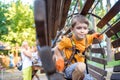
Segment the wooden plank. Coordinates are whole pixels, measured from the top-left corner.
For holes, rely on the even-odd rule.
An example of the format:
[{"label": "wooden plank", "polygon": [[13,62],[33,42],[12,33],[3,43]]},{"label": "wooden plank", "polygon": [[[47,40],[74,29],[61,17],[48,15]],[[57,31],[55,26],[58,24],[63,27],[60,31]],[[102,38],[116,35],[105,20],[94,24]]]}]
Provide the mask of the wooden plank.
[{"label": "wooden plank", "polygon": [[52,39],[54,39],[54,38],[56,35],[58,27],[59,24],[60,26],[59,19],[61,16],[58,15],[60,15],[61,1],[62,0],[48,0],[48,22],[49,32]]},{"label": "wooden plank", "polygon": [[46,6],[45,8],[46,4],[45,6],[45,1],[39,0],[35,0],[34,3],[34,18],[35,22],[36,30],[37,37],[40,43],[40,46],[43,46],[48,45],[49,40],[48,40],[46,36],[47,36],[46,25],[45,26],[46,22],[45,23],[46,15],[46,10],[45,12],[46,8],[45,10]]},{"label": "wooden plank", "polygon": [[[62,14],[62,11],[64,6],[61,6],[65,4],[62,2],[63,0],[56,0],[55,14],[56,16],[55,16],[55,21],[54,21],[55,23],[54,23],[54,28],[53,29],[54,31],[51,31],[52,32],[52,39],[54,39],[57,34],[57,31],[59,28],[60,27],[60,22],[61,22],[62,15],[61,14]],[[61,4],[63,4],[61,5]]]},{"label": "wooden plank", "polygon": [[114,54],[115,56],[115,60],[120,60],[120,52]]},{"label": "wooden plank", "polygon": [[94,70],[89,69],[89,73],[95,78],[98,80],[107,80],[104,78],[105,77],[101,75],[96,72],[92,71]]},{"label": "wooden plank", "polygon": [[94,65],[94,66],[90,64],[88,64],[88,67],[97,72],[104,76],[107,76],[107,71],[106,71],[103,69],[99,68]]},{"label": "wooden plank", "polygon": [[120,30],[120,20],[119,22],[114,25],[114,26],[110,28],[111,29],[107,31],[106,34],[109,38],[110,37],[116,34],[114,33],[118,33]]},{"label": "wooden plank", "polygon": [[95,0],[86,0],[86,1],[83,7],[81,12],[79,13],[83,15],[87,15],[87,14],[89,10],[92,6]]},{"label": "wooden plank", "polygon": [[105,54],[105,52],[104,48],[92,48],[91,51],[92,53],[96,53]]},{"label": "wooden plank", "polygon": [[96,39],[94,39],[92,44],[97,44],[101,42],[100,40]]},{"label": "wooden plank", "polygon": [[59,28],[60,31],[63,27],[64,27],[66,19],[67,19],[68,12],[70,7],[71,1],[72,0],[64,0],[64,6],[63,4],[64,8],[63,6],[63,11],[61,15],[62,16],[61,21]]},{"label": "wooden plank", "polygon": [[[55,11],[55,1],[53,0],[46,0],[46,5],[47,3],[46,7],[46,11],[47,19],[46,17],[47,25],[47,30],[49,34],[48,36],[47,36],[50,41],[51,41],[51,39],[52,31],[50,31],[54,29],[54,25]],[[51,45],[51,42],[49,42],[49,45]],[[53,17],[53,15],[54,15],[54,16]]]},{"label": "wooden plank", "polygon": [[113,71],[116,72],[120,72],[120,65],[117,65],[116,67],[115,65]]},{"label": "wooden plank", "polygon": [[116,74],[112,74],[111,78],[109,79],[112,80],[120,80],[120,73]]},{"label": "wooden plank", "polygon": [[95,62],[102,64],[107,65],[107,61],[103,59],[94,57],[91,58],[89,57],[86,58],[88,59]]},{"label": "wooden plank", "polygon": [[102,28],[114,17],[118,12],[119,14],[120,8],[120,0],[118,0],[116,3],[109,11],[99,22],[97,25],[97,27]]},{"label": "wooden plank", "polygon": [[111,41],[113,48],[116,48],[120,46],[120,38],[118,38],[118,39],[112,42]]},{"label": "wooden plank", "polygon": [[48,22],[49,32],[51,36],[52,39],[54,39],[57,33],[57,30],[59,30],[63,28],[65,23],[65,19],[66,20],[69,9],[71,2],[71,0],[48,0],[48,7],[47,5],[48,9]]}]

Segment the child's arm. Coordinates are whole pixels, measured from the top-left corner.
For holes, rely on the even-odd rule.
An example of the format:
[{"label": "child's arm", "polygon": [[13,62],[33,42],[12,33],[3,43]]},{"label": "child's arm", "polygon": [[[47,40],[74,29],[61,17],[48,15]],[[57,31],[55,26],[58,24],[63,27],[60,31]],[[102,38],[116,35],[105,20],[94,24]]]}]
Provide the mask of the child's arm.
[{"label": "child's arm", "polygon": [[32,58],[32,54],[30,50],[27,50],[23,49],[23,54],[29,58],[31,59]]},{"label": "child's arm", "polygon": [[56,58],[56,63],[55,63],[57,71],[62,72],[64,69],[64,60],[62,55],[61,54],[60,50],[56,47],[54,49],[54,54]]},{"label": "child's arm", "polygon": [[103,40],[103,35],[100,35],[100,33],[93,33],[93,35],[92,33],[93,37],[99,40]]}]

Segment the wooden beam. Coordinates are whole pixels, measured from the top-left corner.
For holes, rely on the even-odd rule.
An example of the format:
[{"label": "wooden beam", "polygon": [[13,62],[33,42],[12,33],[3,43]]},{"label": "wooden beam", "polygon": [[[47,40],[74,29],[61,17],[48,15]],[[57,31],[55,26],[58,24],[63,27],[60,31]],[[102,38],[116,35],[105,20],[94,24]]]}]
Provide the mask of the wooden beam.
[{"label": "wooden beam", "polygon": [[111,78],[109,79],[112,80],[120,80],[120,73],[115,73],[117,74],[112,74]]},{"label": "wooden beam", "polygon": [[54,0],[46,0],[46,12],[47,18],[46,16],[47,27],[47,31],[49,34],[48,33],[47,37],[49,40],[49,45],[51,45],[51,30],[53,27],[54,19],[52,19],[52,15],[54,15],[54,11],[53,13],[54,7],[53,9],[54,4]]},{"label": "wooden beam", "polygon": [[90,58],[90,57],[86,56],[88,57],[86,58],[90,60],[91,58],[91,61],[92,61],[102,64],[107,65],[107,61],[103,59],[94,57]]},{"label": "wooden beam", "polygon": [[41,0],[35,0],[34,3],[34,17],[36,29],[36,35],[39,41],[40,45],[40,46],[44,46],[48,45],[47,33],[46,24],[46,19],[45,21],[46,17],[46,5],[45,1]]},{"label": "wooden beam", "polygon": [[97,39],[93,39],[93,43],[91,44],[97,44],[101,42],[101,41]]},{"label": "wooden beam", "polygon": [[57,29],[58,31],[60,24],[62,15],[61,17],[61,12],[63,9],[63,5],[62,7],[63,3],[62,1],[64,0],[56,0],[55,3],[56,1],[55,5],[55,9],[54,14],[56,14],[52,16],[56,17],[54,19],[54,26],[53,24],[54,28],[53,26],[51,33],[52,33],[52,39],[54,39],[57,34]]},{"label": "wooden beam", "polygon": [[87,15],[87,14],[89,10],[92,6],[95,0],[86,0],[86,1],[83,7],[81,12],[79,13],[83,15]]},{"label": "wooden beam", "polygon": [[94,71],[90,69],[89,68],[89,73],[95,78],[97,79],[95,80],[107,80],[104,78],[105,77],[101,75]]},{"label": "wooden beam", "polygon": [[102,28],[114,17],[118,12],[119,14],[120,8],[120,0],[118,0],[116,3],[109,11],[99,22],[97,25],[97,27]]},{"label": "wooden beam", "polygon": [[120,21],[117,23],[106,32],[106,34],[109,38],[110,37],[114,35],[120,31]]},{"label": "wooden beam", "polygon": [[88,64],[88,67],[93,70],[99,73],[104,76],[107,76],[107,71],[106,71],[103,69],[99,68],[94,65],[94,66],[90,64]]},{"label": "wooden beam", "polygon": [[120,38],[118,38],[118,39],[112,42],[111,42],[113,46],[113,48],[119,47],[120,45]]},{"label": "wooden beam", "polygon": [[62,17],[61,22],[59,27],[59,31],[60,30],[64,27],[66,19],[67,19],[68,12],[70,7],[71,1],[72,0],[65,0],[64,2],[64,6],[63,11],[61,15]]},{"label": "wooden beam", "polygon": [[116,61],[119,60],[120,60],[120,52],[116,53],[114,55]]},{"label": "wooden beam", "polygon": [[104,53],[105,55],[105,51],[104,48],[92,48],[91,51],[93,53],[97,53],[98,54],[99,53],[103,55]]},{"label": "wooden beam", "polygon": [[116,67],[115,65],[113,71],[116,72],[120,72],[120,65],[117,65]]}]

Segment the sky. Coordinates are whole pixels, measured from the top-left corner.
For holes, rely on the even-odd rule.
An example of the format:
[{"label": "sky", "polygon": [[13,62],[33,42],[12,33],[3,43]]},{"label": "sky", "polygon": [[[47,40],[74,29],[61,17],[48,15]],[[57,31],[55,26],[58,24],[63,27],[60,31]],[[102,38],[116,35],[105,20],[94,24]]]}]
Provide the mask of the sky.
[{"label": "sky", "polygon": [[[20,0],[24,3],[27,3],[33,5],[34,0]],[[15,0],[0,0],[1,1],[5,3],[8,3],[12,1],[17,1]]]},{"label": "sky", "polygon": [[[115,2],[119,1],[117,0],[110,0],[111,4],[111,8],[115,3]],[[103,0],[103,5],[106,6],[106,1],[108,0]]]}]

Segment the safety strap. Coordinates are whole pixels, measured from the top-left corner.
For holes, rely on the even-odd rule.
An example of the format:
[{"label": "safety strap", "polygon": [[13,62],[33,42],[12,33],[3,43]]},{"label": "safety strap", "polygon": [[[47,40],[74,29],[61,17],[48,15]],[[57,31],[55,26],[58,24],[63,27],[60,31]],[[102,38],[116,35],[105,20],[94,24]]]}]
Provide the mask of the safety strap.
[{"label": "safety strap", "polygon": [[[75,57],[76,47],[74,40],[71,38],[70,38],[72,45],[72,54],[68,60],[67,61],[66,65],[65,64],[66,67],[65,66],[65,70],[67,66],[68,66],[74,58],[75,61],[74,55]],[[89,74],[88,69],[87,61],[86,56],[85,54],[87,49],[87,45],[88,41],[87,42],[87,37],[85,37],[85,49],[83,53],[81,54],[84,54],[85,59],[86,69],[87,74]]]},{"label": "safety strap", "polygon": [[[76,51],[76,46],[74,41],[71,37],[70,39],[72,44],[72,52],[73,52],[75,53],[71,53],[75,55]],[[76,63],[77,61],[73,55],[73,59]]]},{"label": "safety strap", "polygon": [[75,51],[76,47],[75,43],[72,38],[70,38],[72,46],[72,53],[70,57],[67,61],[66,66],[65,64],[66,67],[70,64],[73,59],[76,61],[76,59],[74,57],[75,53],[76,49]]},{"label": "safety strap", "polygon": [[85,55],[85,59],[86,69],[87,74],[89,74],[88,69],[87,61],[86,57],[87,59],[86,54],[87,47],[88,41],[86,36],[85,41],[85,49],[83,53]]}]

